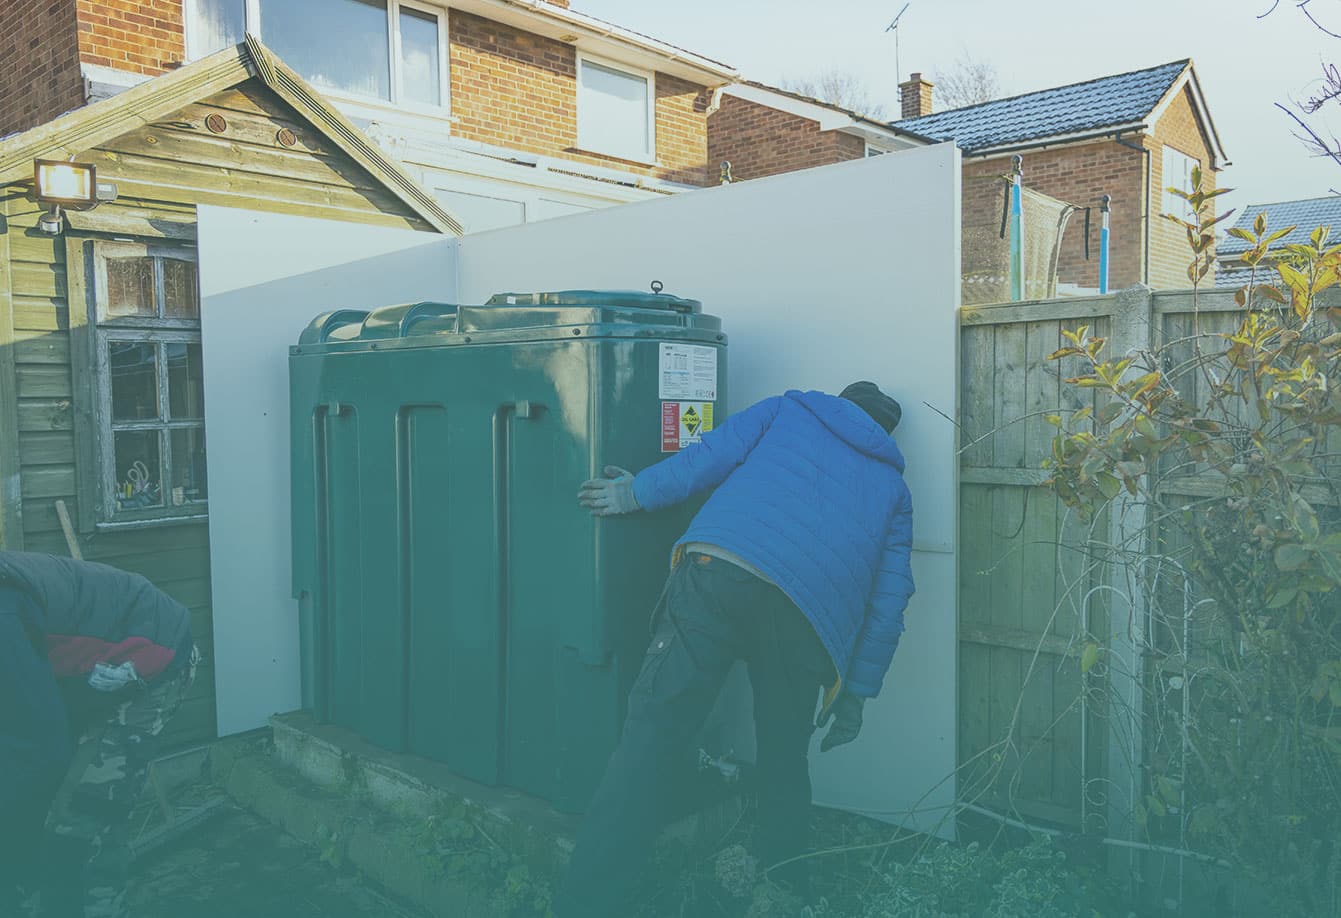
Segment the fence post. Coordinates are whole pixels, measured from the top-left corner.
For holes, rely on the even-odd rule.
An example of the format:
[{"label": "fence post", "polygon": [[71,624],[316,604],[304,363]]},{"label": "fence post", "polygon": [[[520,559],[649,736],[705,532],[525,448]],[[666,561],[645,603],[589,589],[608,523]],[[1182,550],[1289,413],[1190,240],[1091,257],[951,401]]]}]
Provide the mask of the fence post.
[{"label": "fence post", "polygon": [[[1108,705],[1106,834],[1111,838],[1137,840],[1136,807],[1141,803],[1144,785],[1144,662],[1148,631],[1145,586],[1149,575],[1142,565],[1148,546],[1147,509],[1142,501],[1123,490],[1110,509],[1108,553],[1112,587],[1108,626]],[[1136,284],[1119,292],[1111,320],[1107,352],[1112,361],[1157,345],[1150,288]],[[1126,884],[1135,884],[1139,868],[1138,851],[1112,846],[1109,864],[1111,873]],[[1136,364],[1127,371],[1130,377],[1144,372]]]}]

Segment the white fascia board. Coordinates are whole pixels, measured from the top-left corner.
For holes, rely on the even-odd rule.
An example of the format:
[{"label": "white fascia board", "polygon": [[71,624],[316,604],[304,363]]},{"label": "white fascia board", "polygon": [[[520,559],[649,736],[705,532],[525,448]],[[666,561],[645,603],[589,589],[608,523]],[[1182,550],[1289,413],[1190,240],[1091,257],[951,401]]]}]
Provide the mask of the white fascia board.
[{"label": "white fascia board", "polygon": [[1217,130],[1211,117],[1193,67],[1190,62],[1183,72],[1152,111],[1148,119],[1151,125],[1156,124],[1185,86],[1189,89],[1194,110],[1199,119],[1208,130],[1210,138],[1209,151],[1212,159],[1211,168],[1217,170],[1231,164],[1225,154]]},{"label": "white fascia board", "polygon": [[855,135],[868,142],[895,150],[924,145],[891,128],[886,128],[871,120],[860,119],[834,108],[747,84],[734,84],[724,88],[722,93],[766,107],[785,112],[818,123],[821,132],[838,131]]},{"label": "white fascia board", "polygon": [[105,66],[80,62],[80,73],[84,82],[85,98],[87,102],[99,101],[114,96],[123,91],[134,87],[152,78],[146,75],[119,70]]},{"label": "white fascia board", "polygon": [[586,52],[643,68],[672,75],[709,88],[725,85],[739,79],[739,73],[730,66],[592,17],[540,0],[449,0],[449,8],[473,14],[538,35],[565,41]]}]

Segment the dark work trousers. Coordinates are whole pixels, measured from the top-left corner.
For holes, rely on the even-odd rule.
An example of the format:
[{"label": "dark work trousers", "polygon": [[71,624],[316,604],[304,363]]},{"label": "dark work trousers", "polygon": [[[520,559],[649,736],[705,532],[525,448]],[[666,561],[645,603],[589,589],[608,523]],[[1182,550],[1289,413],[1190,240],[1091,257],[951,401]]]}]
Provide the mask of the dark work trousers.
[{"label": "dark work trousers", "polygon": [[820,685],[832,676],[832,662],[807,619],[782,591],[730,562],[690,552],[670,575],[663,609],[657,615],[651,644],[630,694],[624,731],[584,820],[555,909],[562,918],[599,918],[628,915],[627,902],[659,831],[679,807],[674,788],[693,755],[692,742],[711,709],[732,663],[745,660],[753,689],[757,749],[758,815],[755,852],[766,867],[807,851],[811,793],[807,754]]},{"label": "dark work trousers", "polygon": [[66,772],[73,749],[66,711],[54,674],[21,613],[20,604],[30,600],[11,589],[0,587],[0,913],[13,902],[15,883],[32,884],[48,808]]}]

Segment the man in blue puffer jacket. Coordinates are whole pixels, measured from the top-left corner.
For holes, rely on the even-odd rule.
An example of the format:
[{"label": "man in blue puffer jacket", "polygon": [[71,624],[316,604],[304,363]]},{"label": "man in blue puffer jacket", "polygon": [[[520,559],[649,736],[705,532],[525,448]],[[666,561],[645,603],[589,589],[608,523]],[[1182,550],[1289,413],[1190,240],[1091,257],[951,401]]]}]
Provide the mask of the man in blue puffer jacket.
[{"label": "man in blue puffer jacket", "polygon": [[[647,655],[632,690],[624,732],[585,819],[556,908],[564,918],[619,915],[660,827],[671,812],[670,790],[734,660],[745,659],[754,692],[759,808],[755,849],[765,868],[806,852],[811,794],[807,756],[812,729],[833,717],[822,751],[857,738],[864,700],[878,694],[903,630],[903,611],[914,589],[910,568],[913,506],[902,476],[905,462],[891,434],[902,413],[897,403],[868,381],[847,386],[840,396],[798,391],[767,399],[731,417],[697,444],[635,475],[613,466],[582,487],[578,500],[598,516],[662,509],[716,488],[675,548],[672,571]],[[774,875],[806,890],[805,871],[795,862]],[[814,718],[820,686],[828,686],[818,722]]]}]

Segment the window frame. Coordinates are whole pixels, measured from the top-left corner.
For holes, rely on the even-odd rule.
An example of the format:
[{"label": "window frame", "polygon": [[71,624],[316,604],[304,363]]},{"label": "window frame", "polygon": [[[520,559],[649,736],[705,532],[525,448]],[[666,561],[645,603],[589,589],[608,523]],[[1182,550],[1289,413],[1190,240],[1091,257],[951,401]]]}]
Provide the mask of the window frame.
[{"label": "window frame", "polygon": [[[575,105],[577,125],[577,145],[580,151],[654,167],[657,163],[656,98],[657,92],[656,73],[587,53],[578,48],[576,53],[575,76]],[[647,124],[645,156],[629,156],[621,151],[603,150],[582,134],[583,80],[583,66],[585,62],[629,77],[641,79],[647,84]]]},{"label": "window frame", "polygon": [[1199,158],[1185,153],[1177,148],[1164,143],[1161,153],[1161,176],[1160,189],[1161,201],[1160,210],[1161,214],[1173,214],[1183,221],[1191,222],[1194,216],[1191,206],[1188,202],[1171,194],[1167,189],[1176,184],[1169,179],[1169,164],[1170,154],[1174,154],[1185,161],[1186,173],[1177,185],[1185,191],[1191,192],[1191,169],[1197,166],[1204,169]]},{"label": "window frame", "polygon": [[[107,317],[107,259],[119,257],[171,258],[190,262],[197,266],[197,304],[199,309],[198,257],[194,245],[161,240],[72,236],[66,241],[71,283],[72,347],[75,383],[73,406],[79,491],[80,527],[82,531],[111,530],[202,522],[208,519],[209,499],[175,505],[172,501],[172,431],[197,429],[203,437],[206,431],[203,404],[200,418],[171,418],[167,348],[173,344],[202,344],[200,319],[139,316]],[[147,420],[119,421],[113,420],[110,352],[112,341],[149,342],[155,346],[157,417]],[[124,510],[116,503],[115,434],[122,431],[152,431],[158,434],[161,506]],[[154,286],[156,307],[163,302],[163,271],[156,266]]]},{"label": "window frame", "polygon": [[[421,0],[386,0],[388,44],[390,67],[390,98],[320,87],[322,94],[333,99],[361,105],[399,108],[408,112],[442,118],[450,117],[450,67],[448,25],[448,7]],[[407,100],[404,96],[404,76],[401,58],[400,12],[402,8],[432,16],[437,20],[439,63],[439,105]],[[259,0],[244,0],[245,32],[265,40]],[[185,16],[184,29],[189,61],[201,58],[196,29],[190,16]]]}]

